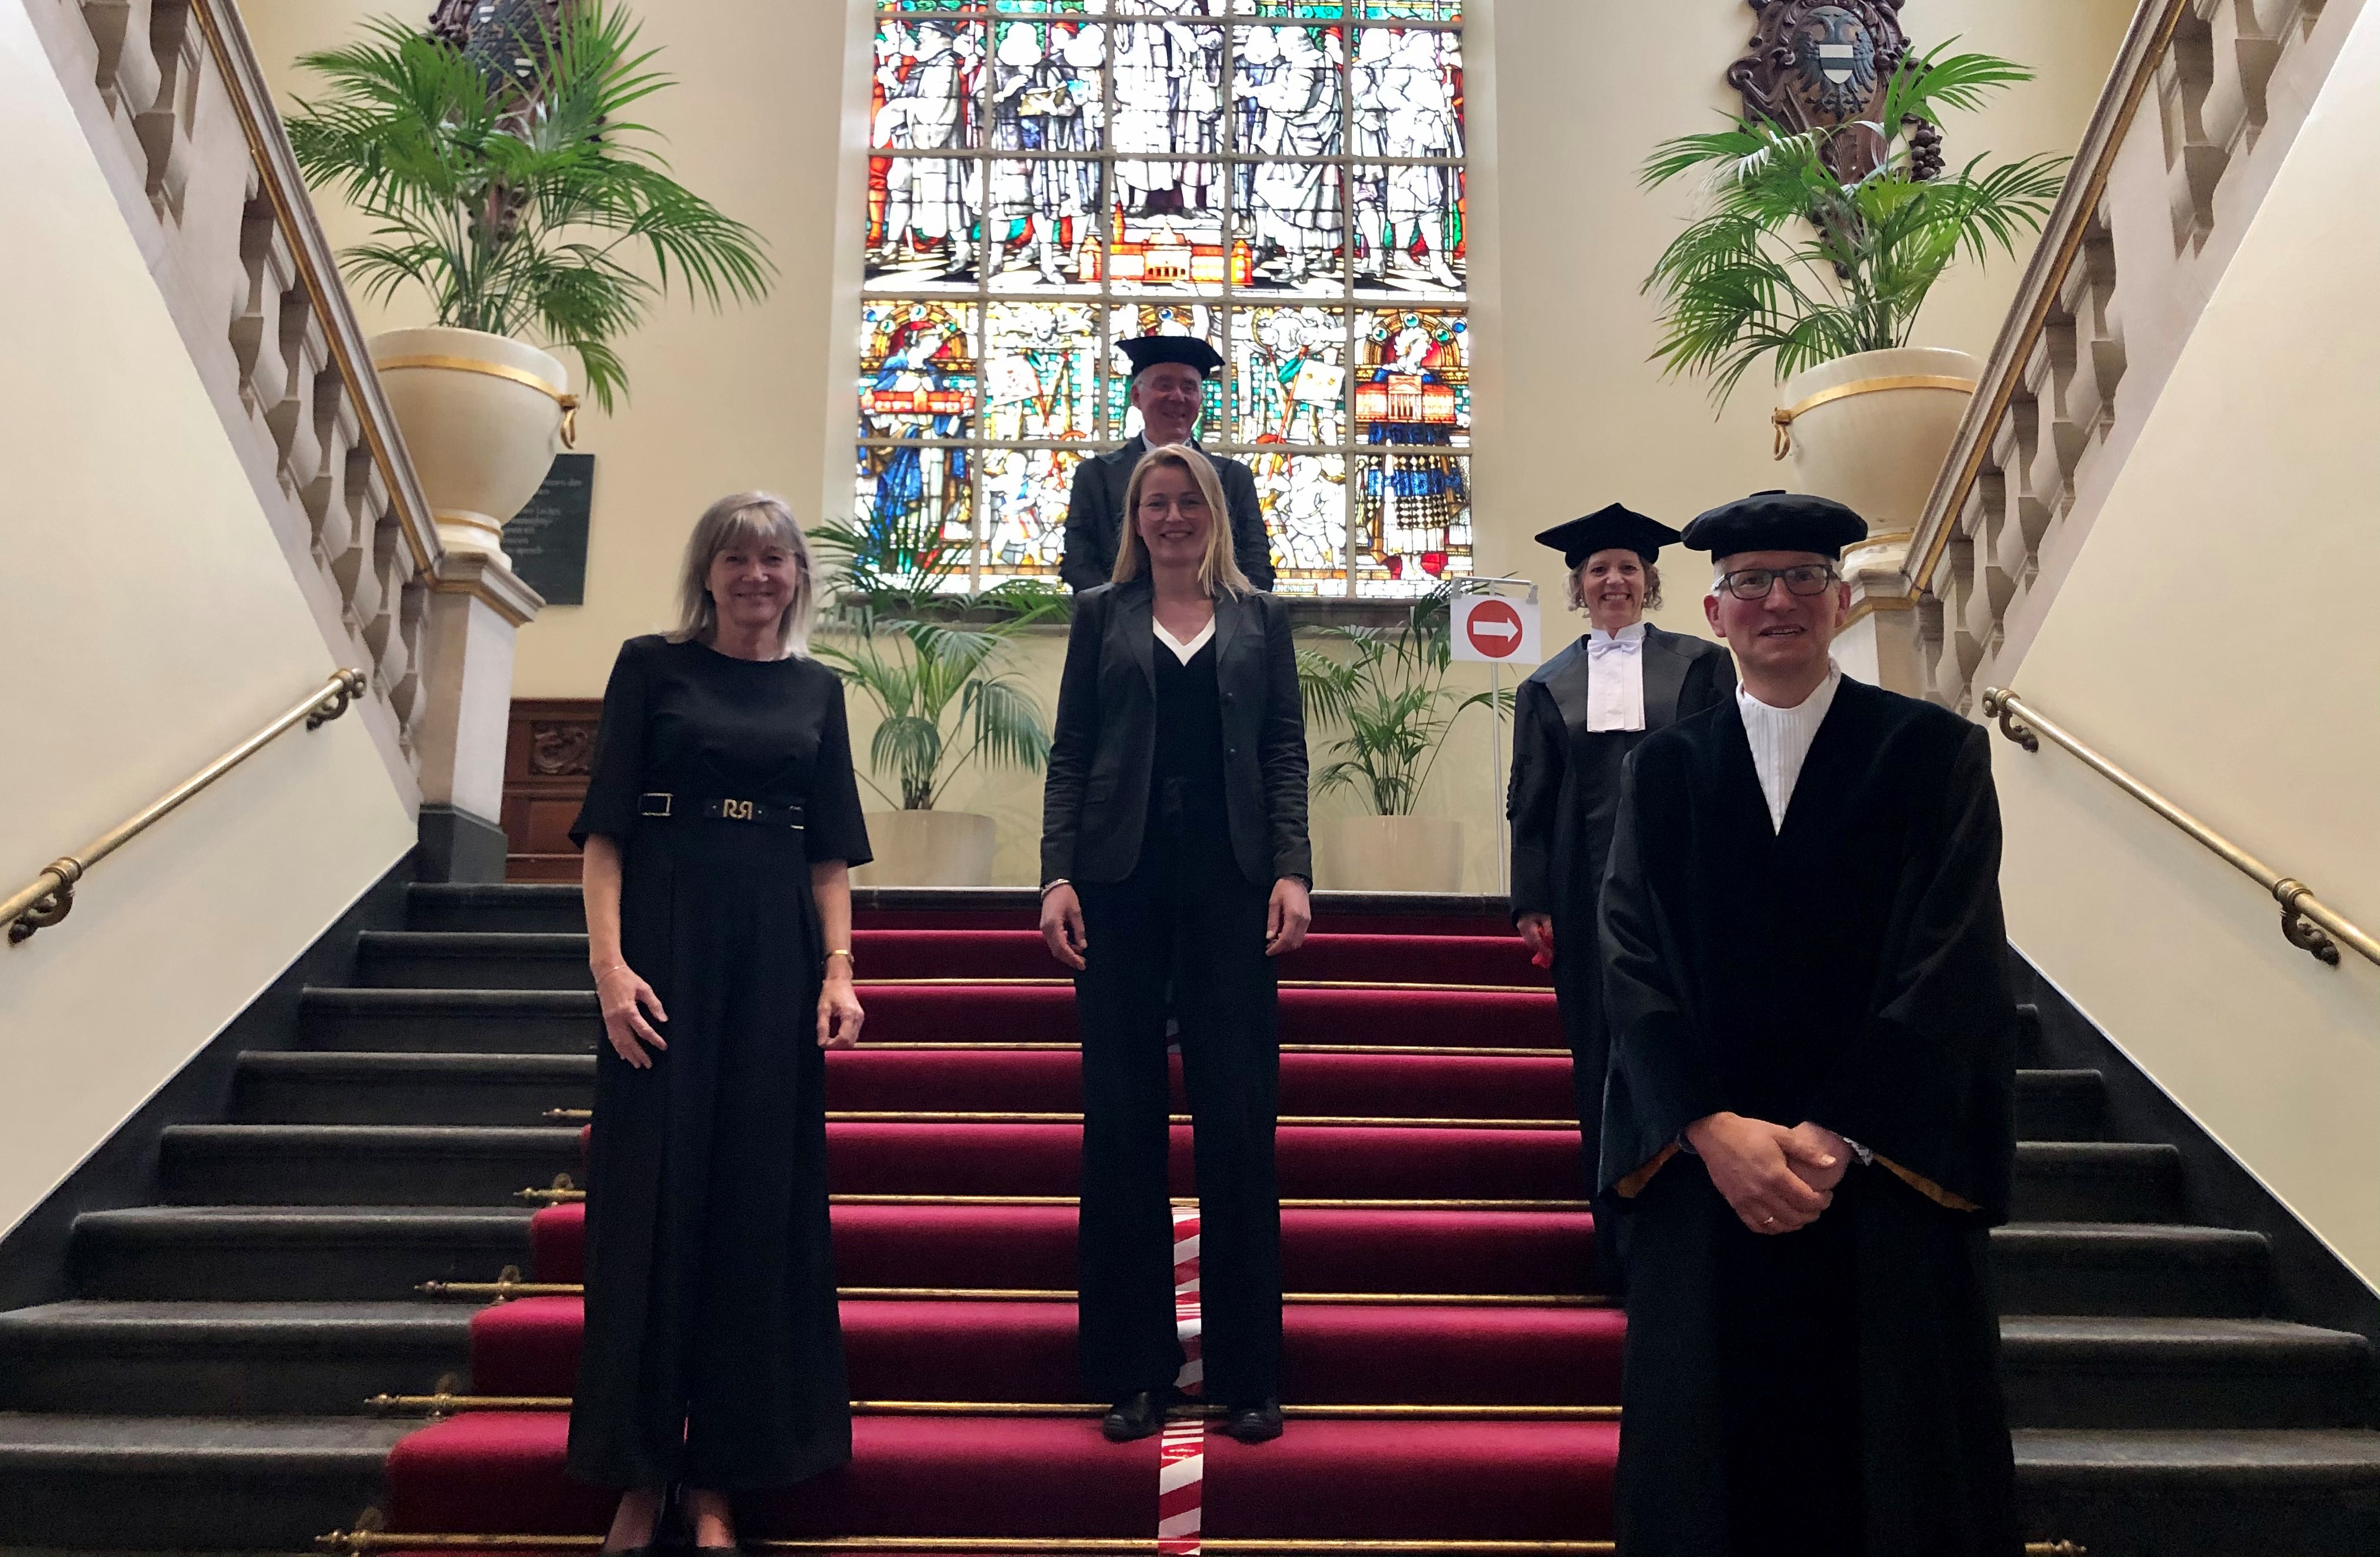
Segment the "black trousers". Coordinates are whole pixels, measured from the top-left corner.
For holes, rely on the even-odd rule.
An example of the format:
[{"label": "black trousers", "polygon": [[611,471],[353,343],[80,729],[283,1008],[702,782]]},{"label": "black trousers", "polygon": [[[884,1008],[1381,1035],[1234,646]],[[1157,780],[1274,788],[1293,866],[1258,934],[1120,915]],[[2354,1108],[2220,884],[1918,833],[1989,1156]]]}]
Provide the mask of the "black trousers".
[{"label": "black trousers", "polygon": [[1220,793],[1162,782],[1152,800],[1148,834],[1134,871],[1122,882],[1077,884],[1089,942],[1086,970],[1075,977],[1083,1052],[1085,1114],[1079,1258],[1079,1334],[1084,1384],[1101,1401],[1172,1383],[1184,1360],[1176,1330],[1169,1187],[1169,988],[1194,1124],[1196,1185],[1201,1212],[1202,1350],[1207,1396],[1231,1405],[1277,1395],[1281,1320],[1279,1198],[1274,1160],[1279,1080],[1276,970],[1263,950],[1270,884],[1251,884],[1233,864]]}]

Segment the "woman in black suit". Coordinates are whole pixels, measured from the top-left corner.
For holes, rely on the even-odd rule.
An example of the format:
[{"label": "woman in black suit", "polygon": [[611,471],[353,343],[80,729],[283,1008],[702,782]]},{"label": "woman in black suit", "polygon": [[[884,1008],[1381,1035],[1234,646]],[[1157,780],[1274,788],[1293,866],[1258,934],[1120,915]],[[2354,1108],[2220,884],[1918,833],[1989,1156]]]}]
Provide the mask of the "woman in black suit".
[{"label": "woman in black suit", "polygon": [[808,542],[782,499],[749,492],[713,504],[690,536],[680,580],[680,626],[625,643],[606,690],[589,789],[571,834],[582,845],[590,960],[602,1016],[590,1148],[584,1342],[567,1450],[573,1478],[624,1490],[604,1551],[646,1552],[670,1536],[656,1527],[665,1489],[681,1484],[696,1547],[706,1553],[736,1546],[730,1494],[807,1480],[850,1459],[851,1433],[829,1220],[822,1050],[854,1044],[864,1018],[853,989],[848,868],[869,860],[839,679],[807,651],[815,587]]},{"label": "woman in black suit", "polygon": [[[1570,605],[1587,614],[1591,630],[1527,676],[1516,693],[1509,814],[1512,838],[1511,906],[1517,929],[1540,965],[1550,965],[1563,1028],[1573,1054],[1573,1081],[1589,1194],[1597,1181],[1602,1101],[1609,1045],[1603,1004],[1597,913],[1625,760],[1647,735],[1722,701],[1735,686],[1732,663],[1724,645],[1644,624],[1643,612],[1660,603],[1658,554],[1679,532],[1616,504],[1536,535],[1536,541],[1564,553]],[[1604,1281],[1615,1289],[1619,1274],[1606,1248]]]},{"label": "woman in black suit", "polygon": [[1253,590],[1233,561],[1223,495],[1210,463],[1192,447],[1152,449],[1133,473],[1112,582],[1084,592],[1075,604],[1045,788],[1041,930],[1055,957],[1075,972],[1086,1096],[1079,1271],[1079,1341],[1086,1385],[1114,1404],[1102,1430],[1120,1442],[1160,1429],[1185,1357],[1177,1340],[1167,1168],[1170,1150],[1167,1016],[1176,1017],[1196,1142],[1200,1211],[1205,1393],[1226,1405],[1225,1430],[1245,1442],[1278,1437],[1281,1285],[1274,1149],[1279,1071],[1274,958],[1300,945],[1310,919],[1306,750],[1290,623],[1282,602]]}]

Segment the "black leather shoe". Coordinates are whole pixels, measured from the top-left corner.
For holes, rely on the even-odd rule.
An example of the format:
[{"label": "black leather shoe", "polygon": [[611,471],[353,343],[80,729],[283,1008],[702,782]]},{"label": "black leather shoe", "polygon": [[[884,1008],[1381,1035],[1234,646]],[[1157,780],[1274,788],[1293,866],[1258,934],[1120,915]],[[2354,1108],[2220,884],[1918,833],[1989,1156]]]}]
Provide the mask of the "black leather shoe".
[{"label": "black leather shoe", "polygon": [[1167,1409],[1172,1401],[1174,1392],[1171,1386],[1137,1391],[1118,1401],[1106,1415],[1101,1423],[1102,1433],[1111,1441],[1123,1442],[1139,1440],[1159,1432],[1165,1424]]},{"label": "black leather shoe", "polygon": [[1232,1405],[1227,1410],[1224,1431],[1237,1441],[1248,1443],[1263,1442],[1280,1437],[1283,1431],[1283,1417],[1278,1399],[1269,1398],[1259,1403]]}]

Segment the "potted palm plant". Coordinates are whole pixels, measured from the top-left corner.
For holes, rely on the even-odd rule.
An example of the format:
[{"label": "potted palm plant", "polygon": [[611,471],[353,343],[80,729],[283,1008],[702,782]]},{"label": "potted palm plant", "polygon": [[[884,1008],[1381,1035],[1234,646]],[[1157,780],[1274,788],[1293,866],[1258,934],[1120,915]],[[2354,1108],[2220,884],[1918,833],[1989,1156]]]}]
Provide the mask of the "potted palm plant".
[{"label": "potted palm plant", "polygon": [[381,302],[416,286],[429,297],[435,323],[376,335],[370,352],[448,546],[501,554],[501,529],[544,480],[558,443],[573,442],[576,404],[565,363],[524,335],[577,355],[588,395],[608,412],[625,389],[627,374],[615,345],[674,284],[718,307],[725,295],[758,301],[771,274],[759,236],[676,183],[628,110],[673,83],[638,46],[638,26],[610,0],[579,0],[537,15],[533,36],[506,36],[503,48],[424,35],[392,18],[371,21],[358,43],[302,56],[298,65],[324,82],[322,96],[299,102],[286,129],[309,183],[337,191],[373,225],[373,239],[341,253],[350,280]]},{"label": "potted palm plant", "polygon": [[880,720],[869,743],[867,784],[892,808],[865,815],[875,860],[854,875],[862,885],[990,886],[998,833],[991,816],[938,809],[953,780],[973,764],[1040,772],[1051,742],[1041,711],[1021,675],[1004,663],[1016,637],[1031,625],[1065,614],[1066,597],[1047,585],[1019,580],[972,594],[955,592],[961,560],[932,526],[897,516],[879,516],[858,525],[822,525],[814,539],[833,561],[843,616],[835,640],[821,640],[813,651],[875,707]]},{"label": "potted palm plant", "polygon": [[1694,173],[1705,175],[1707,209],[1670,244],[1643,286],[1661,302],[1659,359],[1669,372],[1710,374],[1714,398],[1722,404],[1753,365],[1770,359],[1782,406],[1775,414],[1777,458],[1793,457],[1796,488],[1842,500],[1867,517],[1879,541],[1915,523],[1981,370],[1969,353],[1909,344],[1930,288],[1958,259],[1985,263],[1995,250],[2014,257],[2019,238],[2038,232],[2061,187],[2066,158],[2041,154],[1990,165],[1980,156],[1946,176],[1935,126],[1945,110],[1973,110],[1993,93],[2033,78],[2028,68],[1985,54],[1947,54],[1948,44],[1905,61],[1882,86],[1868,116],[1795,133],[1759,118],[1661,143],[1642,168],[1643,183],[1657,188]]},{"label": "potted palm plant", "polygon": [[1398,628],[1331,626],[1319,635],[1338,651],[1301,645],[1297,656],[1301,695],[1310,727],[1335,735],[1311,784],[1318,795],[1344,790],[1364,810],[1319,831],[1318,885],[1353,890],[1455,892],[1463,885],[1463,831],[1455,817],[1417,815],[1415,809],[1452,727],[1468,709],[1495,702],[1511,709],[1512,692],[1466,694],[1446,685],[1451,661],[1451,585],[1440,585],[1412,608]]}]

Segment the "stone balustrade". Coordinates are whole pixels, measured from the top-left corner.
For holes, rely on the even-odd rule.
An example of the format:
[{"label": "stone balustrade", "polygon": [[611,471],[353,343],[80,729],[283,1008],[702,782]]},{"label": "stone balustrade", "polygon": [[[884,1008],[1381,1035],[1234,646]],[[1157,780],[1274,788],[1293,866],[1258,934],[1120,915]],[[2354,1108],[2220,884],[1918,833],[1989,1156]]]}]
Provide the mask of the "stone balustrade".
[{"label": "stone balustrade", "polygon": [[1854,582],[1856,631],[1869,634],[1885,683],[1968,712],[1985,684],[2008,684],[2195,323],[2330,68],[2362,0],[2143,0],[1930,500],[1908,542],[1847,558]]},{"label": "stone balustrade", "polygon": [[[401,793],[432,809],[462,808],[493,826],[501,781],[501,705],[509,689],[510,635],[543,603],[501,564],[446,553],[370,361],[368,348],[232,0],[25,0],[44,45],[337,663],[368,667],[371,691],[360,706]],[[464,647],[492,640],[467,628],[474,612],[501,626],[502,652],[481,651],[467,673]],[[493,759],[481,731],[452,728],[457,720],[484,722],[487,706],[498,709]]]}]

